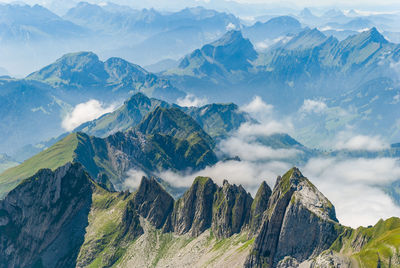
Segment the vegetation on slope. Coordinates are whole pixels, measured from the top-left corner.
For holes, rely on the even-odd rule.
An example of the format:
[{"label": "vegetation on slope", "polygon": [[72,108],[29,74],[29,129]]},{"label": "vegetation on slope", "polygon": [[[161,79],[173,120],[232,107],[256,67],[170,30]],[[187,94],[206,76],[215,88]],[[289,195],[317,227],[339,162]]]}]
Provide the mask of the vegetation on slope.
[{"label": "vegetation on slope", "polygon": [[38,154],[19,165],[10,169],[6,170],[4,173],[0,174],[0,198],[4,197],[6,193],[14,188],[20,181],[33,175],[39,170],[44,168],[48,168],[54,170],[59,167],[69,162],[72,162],[74,158],[74,152],[78,144],[77,134],[71,134],[64,139],[57,143],[53,146]]},{"label": "vegetation on slope", "polygon": [[364,227],[360,227],[356,229],[346,229],[340,237],[334,243],[331,248],[344,254],[356,260],[360,268],[375,267],[394,267],[400,265],[400,258],[399,254],[400,248],[400,218],[393,217],[386,220],[381,220],[374,226]]}]

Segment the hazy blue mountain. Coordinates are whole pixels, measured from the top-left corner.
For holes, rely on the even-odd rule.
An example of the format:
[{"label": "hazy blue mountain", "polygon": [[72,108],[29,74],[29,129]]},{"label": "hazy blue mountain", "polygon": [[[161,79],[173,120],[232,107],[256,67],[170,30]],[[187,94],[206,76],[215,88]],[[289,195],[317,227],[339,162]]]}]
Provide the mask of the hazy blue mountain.
[{"label": "hazy blue mountain", "polygon": [[145,66],[145,70],[146,69],[151,72],[155,73],[159,73],[165,71],[169,69],[172,69],[177,67],[179,62],[177,60],[171,59],[165,59],[155,63]]},{"label": "hazy blue mountain", "polygon": [[0,79],[0,100],[1,106],[0,113],[2,120],[0,151],[14,155],[18,159],[22,160],[46,147],[45,145],[25,147],[23,151],[19,148],[29,144],[35,144],[60,135],[66,131],[61,128],[61,120],[78,104],[93,99],[105,104],[121,103],[126,99],[137,92],[142,92],[163,99],[174,101],[179,97],[186,96],[183,92],[172,86],[169,81],[148,72],[139,66],[118,58],[111,58],[104,62],[100,60],[96,54],[89,52],[79,52],[65,55],[54,63],[47,66],[23,79],[14,79],[5,77]]},{"label": "hazy blue mountain", "polygon": [[[206,96],[213,101],[229,100],[241,104],[249,101],[256,94],[273,104],[280,113],[297,113],[306,99],[325,99],[329,109],[322,115],[326,120],[315,120],[317,115],[307,115],[304,120],[300,117],[301,125],[308,125],[307,129],[301,129],[297,134],[297,138],[314,147],[318,144],[314,133],[326,133],[319,138],[332,136],[349,123],[355,124],[361,132],[389,136],[393,142],[400,139],[394,117],[388,116],[388,113],[396,113],[398,109],[396,103],[398,74],[396,64],[400,58],[398,45],[388,42],[375,28],[348,37],[342,41],[327,36],[316,29],[306,29],[285,41],[276,44],[264,53],[255,53],[238,32],[230,32],[222,39],[189,54],[181,61],[178,68],[167,71],[163,74],[176,85],[198,96]],[[207,49],[214,51],[217,42],[229,53],[229,60],[237,59],[243,67],[233,72],[232,63],[220,60],[212,54],[207,54]],[[351,110],[353,114],[339,115],[337,111],[342,108]],[[226,37],[231,41],[234,36],[236,41],[225,43]],[[233,42],[238,49],[229,49]],[[392,107],[389,112],[387,105]],[[378,94],[380,99],[374,99]]]},{"label": "hazy blue mountain", "polygon": [[0,135],[2,138],[0,144],[0,151],[10,153],[22,146],[26,144],[39,142],[44,139],[59,135],[61,130],[61,119],[71,107],[68,103],[62,100],[60,92],[56,89],[54,89],[45,84],[33,81],[9,79],[2,79],[0,82],[0,113],[1,119]]},{"label": "hazy blue mountain", "polygon": [[163,31],[170,30],[184,26],[189,27],[197,27],[207,32],[211,33],[216,30],[223,31],[229,23],[239,26],[239,20],[233,15],[203,8],[202,7],[188,8],[172,13],[161,13],[153,9],[134,10],[129,8],[109,4],[102,6],[81,2],[75,7],[69,10],[65,16],[65,18],[76,23],[95,30],[102,31],[109,29],[118,30],[112,34],[118,34],[119,32],[134,33],[145,35],[152,34]]},{"label": "hazy blue mountain", "polygon": [[355,18],[346,23],[343,24],[331,22],[332,23],[327,23],[326,26],[343,31],[343,30],[347,30],[358,31],[368,29],[374,26],[374,23],[369,20],[365,18]]},{"label": "hazy blue mountain", "polygon": [[[167,78],[172,80],[177,87],[186,89],[185,91],[193,93],[197,96],[202,97],[211,97],[214,102],[223,102],[227,93],[226,89],[232,84],[244,79],[252,67],[252,62],[256,59],[258,55],[250,41],[242,36],[241,32],[232,30],[228,32],[222,37],[216,41],[204,46],[200,49],[197,49],[182,59],[179,64],[178,68],[166,71],[164,74]],[[241,93],[234,90],[229,88],[230,94],[236,96]],[[219,90],[215,90],[216,85],[223,83],[224,87],[219,87]],[[212,97],[218,96],[217,99]],[[232,102],[232,99],[227,100]]]},{"label": "hazy blue mountain", "polygon": [[22,4],[2,4],[0,7],[0,43],[4,44],[5,43],[18,42],[23,43],[27,42],[42,41],[55,38],[61,39],[65,39],[81,37],[89,32],[86,29],[71,22],[63,19],[42,6],[38,5],[31,6]]},{"label": "hazy blue mountain", "polygon": [[245,37],[250,39],[253,44],[267,40],[272,40],[283,37],[289,34],[296,34],[302,30],[301,23],[293,17],[287,16],[276,17],[271,19],[264,23],[260,22],[257,22],[251,26],[242,28],[242,32]]},{"label": "hazy blue mountain", "polygon": [[120,58],[110,58],[104,62],[100,60],[97,55],[91,52],[80,52],[78,53],[66,54],[54,63],[47,66],[36,72],[29,75],[26,79],[41,81],[57,88],[61,88],[68,91],[73,91],[86,97],[93,98],[98,98],[106,100],[106,97],[114,99],[125,99],[133,93],[140,91],[144,92],[149,95],[170,100],[175,100],[179,97],[184,96],[184,93],[172,86],[168,81],[148,72],[141,67],[126,61]]},{"label": "hazy blue mountain", "polygon": [[103,7],[85,2],[81,2],[69,10],[64,17],[65,18],[77,24],[91,29],[96,32],[104,32],[110,34],[114,34],[120,32],[120,31],[125,33],[129,31],[131,26],[133,27],[135,20],[134,18],[145,20],[152,17],[156,16],[157,13],[153,10],[144,10],[140,15],[140,11],[125,7],[116,8],[117,6],[109,4]]},{"label": "hazy blue mountain", "polygon": [[0,154],[0,173],[1,173],[6,170],[10,168],[19,164],[18,162],[9,156],[5,154]]},{"label": "hazy blue mountain", "polygon": [[178,58],[194,49],[223,35],[227,27],[240,28],[240,21],[234,15],[198,7],[186,8],[176,12],[160,12],[153,9],[134,10],[130,8],[110,4],[102,5],[97,5],[81,2],[75,7],[69,10],[64,18],[90,29],[107,40],[111,40],[114,46],[102,47],[101,54],[107,57],[118,56],[131,61],[138,62],[143,65],[148,65],[167,58]]},{"label": "hazy blue mountain", "polygon": [[153,111],[158,107],[168,108],[173,107],[179,108],[194,119],[204,130],[209,135],[215,139],[227,137],[230,132],[238,129],[241,124],[247,122],[255,122],[248,114],[240,110],[238,106],[232,103],[228,104],[210,104],[200,107],[181,107],[177,105],[168,103],[154,98],[150,98],[138,92],[129,99],[119,108],[114,112],[106,114],[95,120],[82,124],[73,131],[81,131],[93,136],[105,137],[118,131],[125,131],[137,125],[149,113]]}]

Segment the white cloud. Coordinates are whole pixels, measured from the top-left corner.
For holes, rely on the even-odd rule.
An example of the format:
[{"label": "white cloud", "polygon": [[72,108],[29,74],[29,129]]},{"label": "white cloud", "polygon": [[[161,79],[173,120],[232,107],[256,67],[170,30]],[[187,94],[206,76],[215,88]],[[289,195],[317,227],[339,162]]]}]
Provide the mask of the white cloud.
[{"label": "white cloud", "polygon": [[228,139],[220,142],[219,149],[224,153],[232,157],[239,156],[243,160],[253,161],[272,160],[286,159],[293,158],[301,152],[294,149],[274,149],[268,146],[266,146],[256,141],[246,141],[237,137],[232,137]]},{"label": "white cloud", "polygon": [[97,118],[106,113],[112,112],[116,107],[116,105],[105,106],[97,100],[92,99],[87,102],[78,104],[74,108],[70,113],[66,115],[62,122],[62,126],[65,130],[70,131],[74,129],[83,123],[93,120]]},{"label": "white cloud", "polygon": [[270,186],[275,184],[276,179],[279,174],[282,174],[292,167],[288,163],[277,161],[273,161],[266,163],[255,163],[247,161],[226,161],[224,162],[220,162],[215,165],[194,173],[183,175],[168,171],[158,174],[159,177],[174,185],[182,187],[189,187],[197,176],[204,176],[212,178],[217,184],[222,185],[223,180],[227,180],[232,184],[240,184],[244,186],[246,190],[254,195],[262,181],[266,181]]},{"label": "white cloud", "polygon": [[271,116],[271,115],[273,111],[273,106],[264,102],[261,97],[257,96],[255,96],[252,101],[248,104],[242,107],[242,110],[248,113],[257,118],[258,117],[259,119],[260,115],[263,119],[266,116]]},{"label": "white cloud", "polygon": [[236,30],[236,25],[234,25],[234,24],[230,22],[226,27],[226,29],[227,31]]},{"label": "white cloud", "polygon": [[325,102],[324,102],[320,100],[314,100],[306,99],[301,107],[299,111],[305,113],[313,113],[320,114],[324,112],[328,107]]},{"label": "white cloud", "polygon": [[257,124],[259,123],[251,123],[247,122],[242,124],[239,128],[235,134],[235,135],[243,138],[248,137],[265,136],[269,136],[273,134],[282,133],[286,133],[291,130],[292,130],[292,126],[290,124],[282,123],[277,121],[271,120],[271,121],[263,123]]},{"label": "white cloud", "polygon": [[266,39],[260,42],[258,42],[255,44],[255,48],[259,50],[264,50],[278,43],[285,44],[289,42],[293,37],[291,36],[281,36],[274,39]]},{"label": "white cloud", "polygon": [[387,149],[390,147],[389,143],[385,142],[381,137],[377,136],[373,136],[359,135],[348,137],[347,137],[343,132],[338,134],[338,140],[335,146],[335,148],[341,150],[341,149],[353,151],[361,150],[370,151],[378,151],[382,150]]},{"label": "white cloud", "polygon": [[342,160],[334,158],[323,159],[319,158],[317,159],[311,159],[302,170],[303,174],[311,180],[316,186],[334,205],[336,209],[338,219],[342,224],[353,227],[372,225],[376,223],[381,218],[385,219],[394,216],[400,216],[400,208],[394,204],[390,197],[379,188],[393,181],[400,179],[400,167],[396,159],[388,158],[366,159],[350,159]]},{"label": "white cloud", "polygon": [[142,177],[147,175],[143,172],[144,171],[133,169],[132,169],[127,172],[127,177],[125,181],[124,182],[124,186],[131,190],[134,190],[138,188],[140,184]]},{"label": "white cloud", "polygon": [[208,102],[207,98],[198,98],[192,94],[187,94],[184,98],[180,98],[177,100],[177,104],[182,107],[198,107],[206,105]]}]

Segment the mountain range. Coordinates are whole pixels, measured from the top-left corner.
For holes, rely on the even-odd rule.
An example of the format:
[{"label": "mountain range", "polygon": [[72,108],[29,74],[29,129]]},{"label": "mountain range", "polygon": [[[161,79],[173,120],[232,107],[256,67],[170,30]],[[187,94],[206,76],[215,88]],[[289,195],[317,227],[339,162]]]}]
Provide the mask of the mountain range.
[{"label": "mountain range", "polygon": [[[0,268],[17,267],[266,267],[274,268],[315,267],[400,267],[400,219],[396,217],[400,203],[400,183],[398,161],[400,155],[398,109],[400,94],[398,74],[399,46],[387,38],[396,35],[396,29],[387,25],[400,18],[397,14],[361,16],[357,11],[328,10],[322,15],[316,15],[309,8],[296,15],[256,17],[252,23],[246,18],[201,7],[192,7],[174,12],[135,8],[109,3],[96,4],[81,2],[60,16],[39,5],[31,6],[18,3],[0,5],[0,44],[3,50],[0,60],[11,73],[31,71],[22,78],[0,76],[0,249]],[[355,219],[355,214],[378,222],[374,225],[354,228],[367,219]],[[136,63],[148,65],[159,73],[150,72]],[[21,58],[27,70],[19,69]],[[294,165],[300,167],[312,182]]]},{"label": "mountain range", "polygon": [[52,146],[13,168],[6,170],[0,177],[0,191],[2,195],[12,189],[22,180],[34,174],[41,168],[55,169],[69,162],[80,162],[87,172],[94,178],[103,180],[104,174],[110,183],[119,189],[126,188],[124,184],[128,171],[132,169],[143,171],[151,175],[156,175],[160,172],[168,170],[173,171],[197,170],[216,163],[217,158],[213,150],[215,145],[213,140],[193,119],[178,108],[166,108],[158,107],[149,113],[136,125],[123,132],[117,132],[102,139],[79,132],[70,134]]},{"label": "mountain range", "polygon": [[70,113],[77,104],[86,102],[94,99],[98,101],[104,106],[111,106],[122,102],[133,94],[139,92],[167,100],[175,100],[186,95],[180,90],[175,88],[166,80],[148,72],[139,66],[118,58],[111,58],[104,62],[100,60],[96,54],[88,52],[66,54],[55,62],[30,75],[23,79],[16,79],[5,77],[0,79],[2,109],[0,111],[3,126],[0,135],[4,137],[0,143],[0,151],[14,154],[19,148],[29,144],[34,144],[58,136],[63,133],[61,121]]},{"label": "mountain range", "polygon": [[[382,116],[389,110],[396,113],[397,109],[396,101],[399,90],[397,86],[398,76],[395,62],[398,61],[398,45],[389,42],[373,27],[372,29],[349,37],[342,41],[326,36],[316,29],[307,29],[280,41],[262,53],[257,52],[249,41],[238,31],[231,31],[219,40],[191,53],[182,59],[177,68],[162,73],[174,85],[201,98],[206,97],[214,101],[228,99],[239,104],[250,101],[253,96],[257,95],[273,105],[280,114],[299,114],[306,100],[322,101],[326,109],[320,113],[307,113],[300,117],[299,130],[297,138],[312,147],[319,145],[316,141],[330,138],[351,123],[359,132],[388,137],[394,143],[399,137],[395,116]],[[241,62],[241,68],[235,68],[226,58]],[[325,120],[315,120],[316,116],[323,116]],[[334,125],[326,124],[331,120],[335,121]],[[312,126],[314,121],[322,125]],[[317,131],[319,137],[312,136]],[[301,129],[305,124],[308,129]],[[337,110],[343,110],[338,115]]]},{"label": "mountain range", "polygon": [[380,221],[374,227],[351,229],[340,224],[336,219],[334,206],[296,167],[277,179],[273,190],[264,181],[254,198],[242,187],[225,181],[221,187],[210,178],[199,176],[181,198],[174,200],[156,180],[143,177],[135,192],[110,192],[92,180],[79,163],[73,164],[69,163],[53,171],[45,168],[24,181],[0,202],[0,233],[2,266],[80,267],[93,266],[99,267],[112,266],[147,267],[183,266],[187,265],[215,267],[298,267],[300,263],[305,267],[324,267],[329,264],[335,267],[348,267],[353,263],[365,267],[394,266],[398,264],[396,252],[400,246],[397,237],[399,232],[400,220],[396,218]]}]

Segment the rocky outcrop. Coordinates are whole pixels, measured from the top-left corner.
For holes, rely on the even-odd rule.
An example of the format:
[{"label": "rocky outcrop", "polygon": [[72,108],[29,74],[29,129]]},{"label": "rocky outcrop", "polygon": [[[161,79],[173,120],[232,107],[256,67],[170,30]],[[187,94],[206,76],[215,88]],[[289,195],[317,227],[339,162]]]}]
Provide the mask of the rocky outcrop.
[{"label": "rocky outcrop", "polygon": [[167,231],[171,229],[171,221],[170,217],[172,213],[174,205],[174,200],[157,182],[154,178],[149,179],[143,176],[139,187],[133,198],[133,202],[135,209],[139,215],[148,220],[151,224],[157,228],[163,228]]},{"label": "rocky outcrop", "polygon": [[24,181],[6,196],[0,203],[0,267],[30,267],[34,266],[47,267],[74,267],[79,248],[84,239],[85,229],[88,224],[88,216],[91,204],[92,183],[89,177],[80,164],[68,164],[53,171],[46,169],[40,170],[38,173]]},{"label": "rocky outcrop", "polygon": [[172,217],[173,228],[175,233],[180,234],[188,233],[193,236],[198,236],[207,229],[211,227],[214,195],[218,187],[210,178],[202,177],[197,177],[191,187],[175,204],[174,211]]},{"label": "rocky outcrop", "polygon": [[246,267],[274,267],[287,256],[294,258],[290,263],[301,262],[319,254],[331,246],[339,234],[337,228],[335,228],[338,224],[335,214],[335,210],[332,204],[312,185],[310,181],[303,176],[297,168],[293,168],[282,177],[279,176],[270,199],[267,211],[264,213],[264,217],[261,229],[257,236],[251,253],[246,262]]},{"label": "rocky outcrop", "polygon": [[268,209],[269,199],[272,193],[272,191],[265,181],[263,181],[258,190],[251,206],[250,219],[250,234],[255,235],[258,230],[262,222],[264,210],[265,211]]},{"label": "rocky outcrop", "polygon": [[250,194],[246,192],[242,186],[232,185],[225,180],[223,183],[223,187],[218,189],[214,196],[213,207],[212,230],[217,238],[225,238],[240,232],[245,225],[248,224],[250,216],[250,208],[253,200]]}]

